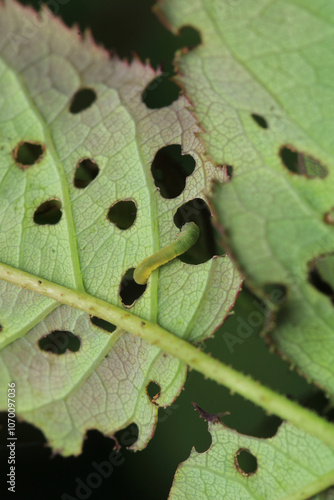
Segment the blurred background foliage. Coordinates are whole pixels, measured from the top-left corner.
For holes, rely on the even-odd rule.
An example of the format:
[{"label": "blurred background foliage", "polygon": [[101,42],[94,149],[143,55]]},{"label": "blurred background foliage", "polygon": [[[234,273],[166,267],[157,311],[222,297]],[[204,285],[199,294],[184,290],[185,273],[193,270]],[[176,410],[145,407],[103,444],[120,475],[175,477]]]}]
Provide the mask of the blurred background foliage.
[{"label": "blurred background foliage", "polygon": [[[241,432],[261,437],[268,437],[274,434],[280,422],[278,418],[266,415],[264,411],[245,400],[192,371],[188,376],[184,391],[172,406],[165,410],[160,409],[157,429],[153,438],[145,450],[134,453],[122,447],[120,453],[124,459],[122,464],[116,467],[109,478],[103,479],[102,484],[89,495],[80,497],[95,500],[136,498],[140,496],[149,500],[167,498],[177,465],[188,457],[193,446],[199,453],[207,450],[211,442],[206,423],[193,408],[192,402],[196,402],[204,411],[214,414],[227,411],[231,414],[222,418],[225,423]],[[154,68],[160,67],[164,75],[152,91],[148,105],[154,107],[171,102],[177,98],[179,90],[170,79],[173,74],[172,60],[176,51],[196,46],[200,41],[200,35],[193,27],[186,27],[177,35],[171,34],[151,11],[155,0],[58,0],[44,2],[71,27],[75,23],[81,31],[89,28],[97,42],[122,57],[131,60],[136,53],[142,61],[149,60]],[[290,370],[288,364],[277,355],[270,352],[261,334],[268,316],[262,304],[245,288],[238,297],[233,313],[216,333],[214,338],[206,342],[204,349],[224,362],[298,401],[323,413],[326,406],[325,396],[295,372]],[[65,458],[58,455],[53,456],[40,431],[23,422],[17,426],[17,499],[62,499],[77,498],[75,491],[78,485],[77,478],[85,483],[87,476],[95,470],[91,463],[107,460],[115,442],[93,430],[88,432],[82,456]],[[119,441],[129,443],[135,434],[135,425],[117,434]],[[42,2],[30,0],[21,2],[39,8]],[[8,455],[6,449],[1,455]]]}]

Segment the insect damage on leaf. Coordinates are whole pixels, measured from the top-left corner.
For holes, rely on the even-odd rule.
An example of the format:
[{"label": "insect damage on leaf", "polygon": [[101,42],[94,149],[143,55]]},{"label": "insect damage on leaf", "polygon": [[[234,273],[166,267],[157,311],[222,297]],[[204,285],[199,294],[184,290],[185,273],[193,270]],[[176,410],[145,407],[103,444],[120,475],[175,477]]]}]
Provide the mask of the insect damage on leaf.
[{"label": "insect damage on leaf", "polygon": [[[129,64],[97,47],[89,34],[78,36],[77,31],[67,28],[44,7],[39,13],[8,0],[0,8],[0,138],[0,217],[5,223],[0,225],[0,261],[37,277],[102,299],[119,308],[131,308],[132,313],[192,342],[198,342],[211,335],[229,313],[240,286],[240,277],[227,256],[212,257],[196,266],[174,259],[153,274],[147,285],[138,285],[133,279],[133,267],[160,248],[166,249],[175,235],[174,214],[190,200],[201,199],[210,189],[212,179],[225,180],[225,175],[204,156],[204,148],[197,136],[199,129],[184,97],[180,96],[169,105],[150,108],[143,99],[161,73],[135,59]],[[2,384],[15,379],[18,389],[18,415],[42,429],[51,447],[66,455],[80,453],[86,430],[95,428],[109,436],[132,421],[138,426],[139,437],[133,448],[144,448],[153,434],[157,409],[146,395],[147,380],[154,380],[161,388],[160,405],[168,406],[183,388],[186,366],[170,356],[163,356],[157,349],[113,324],[91,316],[92,311],[81,312],[33,292],[0,281],[1,360],[6,369]],[[190,160],[172,197],[164,197],[155,182],[152,166],[159,150],[177,145],[176,156]],[[80,348],[63,346],[60,333],[49,336],[51,332],[70,332],[75,340],[80,339]],[[184,243],[175,241],[172,249],[184,251]],[[23,21],[31,28],[29,37],[24,36]],[[7,401],[0,399],[1,408]]]},{"label": "insect damage on leaf", "polygon": [[[178,55],[177,64],[179,70],[178,81],[191,101],[196,115],[202,128],[200,133],[208,154],[218,164],[233,165],[232,181],[214,189],[210,204],[223,231],[221,242],[233,255],[253,291],[262,297],[265,284],[278,284],[286,290],[286,299],[278,305],[282,311],[269,323],[270,339],[281,353],[308,378],[330,394],[334,395],[334,375],[333,366],[334,334],[333,306],[330,300],[308,281],[308,264],[314,257],[332,252],[334,247],[333,218],[334,113],[330,104],[334,97],[333,90],[328,88],[328,82],[333,80],[333,30],[334,8],[332,3],[306,8],[304,2],[268,2],[264,0],[252,0],[248,3],[213,0],[204,5],[203,0],[194,0],[191,10],[185,0],[158,0],[158,11],[175,33],[184,25],[193,25],[201,32],[203,44],[190,53]],[[282,23],[280,19],[290,19],[290,23]]]},{"label": "insect damage on leaf", "polygon": [[[212,437],[212,443],[208,450],[203,453],[199,453],[193,448],[188,459],[179,465],[175,475],[169,498],[175,500],[188,497],[196,489],[195,497],[209,499],[216,497],[218,483],[220,491],[229,491],[229,498],[240,498],[240,491],[244,500],[261,499],[310,498],[310,494],[315,493],[331,485],[333,480],[334,454],[333,449],[322,442],[288,423],[283,423],[273,437],[264,439],[242,434],[222,423],[215,425],[215,421],[209,421],[208,429]],[[314,455],[318,457],[317,466],[314,467]]]}]

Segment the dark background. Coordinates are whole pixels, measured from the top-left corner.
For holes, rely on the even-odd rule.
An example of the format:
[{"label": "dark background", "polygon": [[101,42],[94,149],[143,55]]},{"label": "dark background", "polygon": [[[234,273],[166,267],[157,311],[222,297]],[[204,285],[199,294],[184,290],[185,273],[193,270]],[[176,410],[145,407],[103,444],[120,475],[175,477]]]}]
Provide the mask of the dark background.
[{"label": "dark background", "polygon": [[[90,498],[94,500],[135,498],[139,496],[148,499],[167,499],[177,465],[187,458],[193,446],[199,452],[205,451],[210,445],[211,439],[205,422],[194,409],[191,403],[195,402],[206,411],[213,414],[227,411],[231,414],[223,418],[225,423],[241,432],[266,438],[274,434],[280,422],[278,418],[266,415],[261,409],[213,382],[206,380],[197,372],[190,372],[183,392],[174,405],[166,410],[159,410],[159,421],[155,435],[145,450],[135,453],[121,447],[119,460],[124,463],[115,467],[110,477],[103,479],[100,486],[80,498]],[[97,41],[108,49],[116,51],[120,57],[131,59],[135,52],[143,62],[148,59],[155,68],[162,67],[165,76],[151,93],[152,107],[168,103],[177,98],[179,90],[170,80],[173,72],[172,60],[176,51],[184,47],[193,47],[200,42],[200,34],[191,27],[186,28],[177,36],[171,34],[160,22],[151,10],[154,0],[98,0],[93,2],[88,0],[70,0],[62,6],[53,0],[51,5],[68,25],[78,24],[81,30],[89,27]],[[214,339],[206,342],[206,350],[216,357],[271,387],[319,411],[323,409],[326,403],[324,396],[297,374],[289,370],[289,366],[276,355],[270,353],[260,333],[265,319],[265,313],[259,313],[260,303],[250,292],[244,289],[238,297],[233,316],[229,317],[222,328],[216,332]],[[88,431],[81,456],[65,458],[58,455],[53,457],[40,431],[26,423],[17,423],[16,499],[61,499],[64,493],[69,494],[62,499],[78,498],[75,493],[79,479],[85,483],[89,474],[96,472],[92,464],[107,460],[115,442],[96,431]],[[241,317],[248,325],[250,318],[257,318],[256,325],[250,328],[248,337],[233,344]],[[117,434],[119,441],[128,444],[135,433],[133,427]],[[3,444],[6,436],[6,414],[1,417],[0,439]],[[4,464],[2,471],[7,470],[7,448],[1,447],[1,459]],[[40,1],[25,2],[30,4],[38,8]],[[4,488],[4,494],[11,498]]]}]

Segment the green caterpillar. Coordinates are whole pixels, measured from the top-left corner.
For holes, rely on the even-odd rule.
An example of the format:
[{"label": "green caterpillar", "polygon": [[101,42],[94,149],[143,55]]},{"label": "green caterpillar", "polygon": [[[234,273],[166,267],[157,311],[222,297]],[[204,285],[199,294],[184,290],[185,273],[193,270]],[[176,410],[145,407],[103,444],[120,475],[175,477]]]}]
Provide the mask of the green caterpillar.
[{"label": "green caterpillar", "polygon": [[194,245],[199,237],[200,231],[197,225],[193,222],[190,222],[183,225],[179,236],[176,241],[168,245],[144,260],[136,267],[133,277],[138,284],[146,284],[151,274],[154,270],[170,261],[176,257],[184,253]]}]

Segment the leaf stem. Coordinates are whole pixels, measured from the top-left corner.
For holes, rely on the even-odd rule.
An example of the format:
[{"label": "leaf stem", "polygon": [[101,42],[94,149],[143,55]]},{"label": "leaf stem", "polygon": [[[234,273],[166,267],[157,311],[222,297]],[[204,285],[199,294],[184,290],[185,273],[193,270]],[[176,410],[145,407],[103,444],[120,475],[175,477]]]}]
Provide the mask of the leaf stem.
[{"label": "leaf stem", "polygon": [[334,426],[311,411],[303,407],[228,366],[204,353],[198,348],[164,329],[157,324],[152,323],[115,306],[81,291],[76,291],[48,281],[4,264],[0,263],[0,279],[31,290],[67,305],[84,311],[112,323],[158,347],[182,361],[205,376],[226,387],[281,418],[290,422],[334,448]]}]

